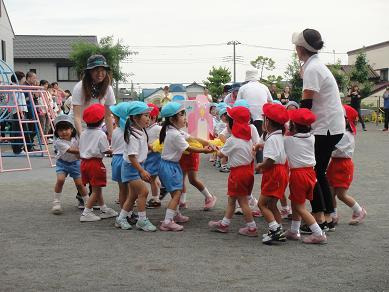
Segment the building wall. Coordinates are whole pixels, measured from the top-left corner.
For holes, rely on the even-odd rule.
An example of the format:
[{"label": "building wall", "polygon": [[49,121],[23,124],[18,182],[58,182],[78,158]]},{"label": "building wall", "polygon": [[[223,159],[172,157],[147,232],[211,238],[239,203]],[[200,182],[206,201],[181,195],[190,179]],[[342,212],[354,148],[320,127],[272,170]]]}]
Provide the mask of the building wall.
[{"label": "building wall", "polygon": [[[14,66],[13,47],[13,42],[14,36],[11,24],[7,14],[5,8],[4,4],[2,0],[0,0],[1,9],[0,26],[0,41],[2,40],[6,42],[6,62],[13,70]],[[1,45],[0,47],[0,60],[2,55],[1,49]]]},{"label": "building wall", "polygon": [[385,88],[382,89],[382,90],[375,93],[365,98],[361,101],[362,105],[362,109],[363,107],[363,105],[368,106],[373,105],[374,107],[377,106],[379,100],[380,106],[381,107],[383,107],[384,100],[383,99],[383,95],[385,91]]},{"label": "building wall", "polygon": [[190,86],[186,87],[186,92],[188,99],[197,97],[197,95],[201,95],[204,94],[204,88],[200,86]]},{"label": "building wall", "polygon": [[[370,66],[374,69],[389,68],[389,45],[387,45],[387,46],[379,48],[372,49],[365,52]],[[352,65],[355,64],[356,59],[358,55],[358,53],[353,53],[348,56],[348,64]]]}]

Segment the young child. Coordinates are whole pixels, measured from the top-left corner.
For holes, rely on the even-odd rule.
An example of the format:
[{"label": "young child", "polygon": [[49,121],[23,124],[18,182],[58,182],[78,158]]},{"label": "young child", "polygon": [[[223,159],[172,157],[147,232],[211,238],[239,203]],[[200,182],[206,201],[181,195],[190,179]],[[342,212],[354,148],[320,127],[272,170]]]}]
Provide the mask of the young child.
[{"label": "young child", "polygon": [[[152,197],[147,203],[147,208],[158,208],[162,205],[159,198],[160,192],[160,188],[158,182],[158,174],[161,157],[160,153],[149,150],[145,163],[145,167],[146,171],[150,173],[151,177],[151,181],[150,181]],[[151,145],[158,139],[162,127],[157,123],[157,121],[159,114],[159,108],[155,105],[149,102],[148,106],[152,108],[152,110],[149,115],[150,115],[150,121],[148,127],[146,128],[146,132],[148,136],[148,144]],[[151,148],[151,146],[148,147]]]},{"label": "young child", "polygon": [[315,115],[308,109],[304,108],[289,111],[290,124],[289,129],[291,135],[284,137],[284,144],[290,171],[289,184],[290,194],[289,199],[291,200],[292,212],[292,218],[291,229],[286,232],[286,239],[297,240],[301,238],[300,233],[301,217],[313,233],[311,235],[303,239],[303,243],[322,244],[327,243],[326,236],[309,211],[306,210],[305,205],[306,200],[313,200],[313,192],[316,182],[316,175],[314,168],[316,163],[314,149],[315,140],[314,136],[310,133],[311,129],[311,125],[316,119]]},{"label": "young child", "polygon": [[137,199],[138,216],[138,220],[136,224],[136,228],[147,232],[152,232],[156,231],[156,227],[152,224],[146,216],[146,204],[148,193],[148,189],[145,182],[150,182],[151,176],[144,168],[144,161],[146,160],[148,152],[148,138],[145,129],[149,123],[149,114],[152,109],[146,103],[138,101],[132,101],[128,109],[128,116],[125,127],[124,134],[124,139],[126,143],[123,156],[122,171],[122,183],[129,183],[130,191],[130,195],[125,202],[119,215],[116,219],[115,226],[124,229],[131,229],[131,225],[127,222],[127,217],[132,210],[135,202]]},{"label": "young child", "polygon": [[[363,222],[367,214],[366,210],[358,204],[353,197],[347,194],[347,192],[353,180],[354,166],[352,158],[355,147],[356,124],[358,119],[358,112],[350,106],[344,104],[346,123],[346,130],[342,138],[336,146],[336,150],[333,151],[331,160],[327,170],[327,176],[333,195],[343,202],[353,210],[352,218],[349,223],[351,225],[356,225]],[[338,217],[335,210],[335,214],[331,214],[333,219],[334,223],[338,223]],[[335,206],[336,208],[336,200],[334,200]]]},{"label": "young child", "polygon": [[228,203],[224,218],[222,220],[209,222],[209,227],[216,231],[224,233],[228,232],[230,222],[234,213],[236,204],[238,202],[243,212],[246,222],[246,226],[239,229],[239,234],[247,236],[257,236],[258,234],[255,221],[253,219],[252,212],[249,203],[248,197],[250,197],[254,182],[254,158],[252,150],[254,145],[252,138],[252,131],[249,125],[250,117],[250,111],[245,107],[240,106],[227,109],[229,120],[228,126],[231,130],[231,137],[227,139],[225,144],[218,154],[220,156],[227,156],[231,166],[231,171],[228,180]]},{"label": "young child", "polygon": [[172,197],[167,207],[165,218],[160,226],[160,230],[165,231],[183,231],[183,226],[176,223],[186,223],[189,219],[189,218],[181,214],[178,207],[183,188],[183,174],[179,162],[183,152],[186,151],[198,153],[210,153],[214,151],[214,147],[198,148],[189,146],[187,139],[192,138],[188,134],[181,130],[186,126],[186,115],[184,107],[180,103],[174,102],[169,102],[161,109],[161,115],[165,120],[161,130],[159,139],[164,145],[161,157],[161,162],[159,172],[159,177],[168,192],[170,192]]},{"label": "young child", "polygon": [[269,225],[269,229],[268,234],[261,240],[265,244],[270,244],[274,242],[287,240],[282,230],[281,219],[280,213],[277,207],[277,203],[283,196],[288,183],[288,171],[286,163],[286,155],[284,147],[283,131],[285,123],[289,120],[287,111],[282,105],[276,104],[266,104],[263,106],[264,120],[264,129],[267,133],[263,150],[263,162],[257,165],[256,171],[263,173],[261,185],[261,194],[259,200],[258,205],[266,221]]},{"label": "young child", "polygon": [[[102,131],[100,127],[103,121],[105,114],[105,109],[103,105],[99,104],[93,104],[84,110],[83,115],[83,119],[87,125],[87,129],[83,131],[80,137],[79,145],[81,161],[81,169],[82,183],[85,185],[90,184],[92,191],[80,219],[81,222],[89,222],[117,216],[117,212],[105,205],[103,199],[102,188],[106,186],[106,169],[102,160],[105,154],[109,154],[113,152],[109,149],[109,143],[106,134]],[[93,207],[96,202],[99,204],[101,213],[98,216],[93,213]]]},{"label": "young child", "polygon": [[61,195],[64,183],[68,175],[73,178],[76,188],[81,195],[85,204],[87,201],[87,191],[85,187],[82,183],[80,169],[80,165],[78,143],[76,136],[76,129],[75,129],[72,117],[65,115],[59,115],[54,122],[55,127],[54,134],[56,138],[54,142],[54,146],[57,151],[56,159],[57,157],[56,167],[57,179],[54,191],[54,199],[52,209],[52,213],[57,215],[62,214],[63,211],[60,203]]}]

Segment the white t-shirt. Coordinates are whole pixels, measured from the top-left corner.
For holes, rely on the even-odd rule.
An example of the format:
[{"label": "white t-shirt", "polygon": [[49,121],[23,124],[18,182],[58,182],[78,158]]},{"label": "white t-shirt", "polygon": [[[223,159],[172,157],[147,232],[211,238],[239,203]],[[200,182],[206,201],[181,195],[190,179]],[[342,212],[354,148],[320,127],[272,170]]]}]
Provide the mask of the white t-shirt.
[{"label": "white t-shirt", "polygon": [[281,130],[277,130],[267,136],[265,142],[263,151],[263,155],[264,159],[268,158],[273,160],[275,165],[276,164],[285,164],[286,160],[286,155],[284,145],[284,138]]},{"label": "white t-shirt", "polygon": [[[255,145],[259,143],[260,143],[261,139],[258,134],[257,130],[253,124],[250,124],[251,132],[251,139]],[[222,132],[219,134],[222,135],[227,139],[230,137],[231,137],[231,133],[228,127],[226,126]]]},{"label": "white t-shirt", "polygon": [[136,159],[137,159],[138,163],[142,163],[146,160],[148,152],[148,146],[146,133],[142,130],[142,131],[132,128],[133,134],[129,134],[130,140],[129,138],[129,143],[125,145],[123,156],[123,158],[126,162],[131,163],[128,156],[131,155],[135,155]]},{"label": "white t-shirt", "polygon": [[74,105],[78,105],[82,106],[82,110],[81,113],[83,112],[85,108],[93,104],[99,103],[103,105],[113,105],[117,102],[116,101],[114,93],[112,86],[108,86],[108,87],[104,96],[100,99],[93,99],[93,98],[87,103],[85,103],[85,98],[82,87],[82,81],[79,81],[74,87],[73,91],[72,104]]},{"label": "white t-shirt", "polygon": [[253,160],[253,156],[252,149],[254,144],[251,138],[249,141],[241,139],[232,135],[227,139],[225,144],[221,150],[221,153],[228,156],[228,160],[231,167],[235,167],[245,165],[250,165]]},{"label": "white t-shirt", "polygon": [[148,137],[148,142],[149,144],[153,144],[158,138],[159,140],[159,135],[162,127],[156,123],[150,126],[151,127],[146,128],[146,130]]},{"label": "white t-shirt", "polygon": [[235,102],[232,97],[232,95],[230,92],[229,94],[225,96],[224,101],[227,105],[231,105]]},{"label": "white t-shirt", "polygon": [[114,129],[112,134],[111,147],[114,155],[117,154],[123,154],[124,152],[125,146],[126,144],[124,140],[124,134],[123,130],[119,127],[118,127]]},{"label": "white t-shirt", "polygon": [[73,115],[73,107],[72,98],[73,100],[72,96],[69,96],[64,103],[64,105],[63,103],[65,109],[67,110],[67,114],[69,115]]},{"label": "white t-shirt", "polygon": [[220,119],[216,119],[216,123],[214,120],[214,131],[218,136],[226,127],[226,123],[225,123],[221,120]]},{"label": "white t-shirt", "polygon": [[273,101],[271,94],[267,86],[264,85],[257,81],[251,81],[240,87],[236,100],[245,99],[249,105],[251,107],[249,108],[251,115],[253,121],[258,120],[263,120],[263,105],[267,103]]},{"label": "white t-shirt", "polygon": [[314,135],[327,135],[328,130],[331,135],[342,134],[345,130],[345,122],[343,109],[336,80],[326,65],[321,62],[317,54],[315,54],[308,59],[303,66],[303,90],[310,90],[316,92],[316,93],[312,101],[312,111],[316,116],[316,120],[312,125],[312,131]]},{"label": "white t-shirt", "polygon": [[79,157],[75,154],[69,153],[67,152],[69,148],[77,148],[79,147],[79,143],[77,139],[73,137],[72,136],[71,141],[64,140],[59,138],[54,140],[54,148],[57,150],[56,159],[60,159],[67,162],[73,162],[79,160]]},{"label": "white t-shirt", "polygon": [[335,147],[337,148],[332,152],[332,157],[339,158],[352,158],[354,150],[355,150],[355,138],[353,134],[350,131],[346,130],[342,138]]},{"label": "white t-shirt", "polygon": [[189,143],[185,140],[191,137],[189,134],[183,131],[176,129],[175,127],[169,126],[166,131],[166,135],[165,137],[163,150],[161,156],[162,159],[167,161],[178,162],[180,159],[183,153],[189,146]]},{"label": "white t-shirt", "polygon": [[315,154],[314,150],[315,138],[313,134],[307,133],[298,133],[293,136],[284,136],[284,145],[287,158],[289,166],[292,170],[294,168],[313,167],[316,163],[315,158]]},{"label": "white t-shirt", "polygon": [[[20,111],[24,112],[28,112],[28,109],[26,103],[26,99],[24,94],[20,92],[16,92],[15,94],[16,98],[16,102],[18,106]],[[10,106],[14,106],[15,104],[14,96],[10,94],[8,97],[9,98],[8,105]],[[17,108],[12,108],[12,114],[15,114],[17,110],[15,109]]]},{"label": "white t-shirt", "polygon": [[80,153],[80,157],[84,159],[97,158],[104,158],[104,152],[109,151],[109,143],[106,134],[99,128],[87,128],[82,133],[80,137],[79,145]]}]

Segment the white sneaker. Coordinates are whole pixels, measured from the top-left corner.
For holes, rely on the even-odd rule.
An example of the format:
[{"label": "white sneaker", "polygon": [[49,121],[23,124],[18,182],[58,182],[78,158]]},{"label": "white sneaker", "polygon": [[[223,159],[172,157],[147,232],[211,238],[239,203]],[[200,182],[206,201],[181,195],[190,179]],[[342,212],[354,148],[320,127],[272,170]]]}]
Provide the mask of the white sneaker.
[{"label": "white sneaker", "polygon": [[60,201],[54,201],[53,204],[53,206],[51,210],[52,214],[57,215],[59,215],[63,213],[63,210],[61,206]]},{"label": "white sneaker", "polygon": [[257,208],[258,202],[256,198],[252,197],[249,201],[249,205],[251,209],[251,210],[255,210]]},{"label": "white sneaker", "polygon": [[243,215],[243,212],[241,208],[239,207],[238,206],[235,210],[234,214],[239,215]]},{"label": "white sneaker", "polygon": [[118,216],[118,213],[114,210],[110,208],[107,208],[99,214],[101,219],[105,219],[114,217]]},{"label": "white sneaker", "polygon": [[83,213],[80,218],[80,222],[92,222],[101,220],[101,218],[93,213],[94,212],[90,212],[85,214]]}]

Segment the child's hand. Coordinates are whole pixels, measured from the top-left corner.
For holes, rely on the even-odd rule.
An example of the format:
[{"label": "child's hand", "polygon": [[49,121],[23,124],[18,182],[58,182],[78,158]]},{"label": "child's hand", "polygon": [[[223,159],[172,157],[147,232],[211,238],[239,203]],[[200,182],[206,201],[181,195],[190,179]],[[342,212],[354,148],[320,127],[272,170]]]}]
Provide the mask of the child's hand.
[{"label": "child's hand", "polygon": [[207,154],[211,153],[215,151],[211,146],[206,146],[208,147],[203,148],[203,153]]},{"label": "child's hand", "polygon": [[264,166],[260,163],[256,165],[258,166],[255,167],[255,171],[258,173],[262,173],[262,166]]},{"label": "child's hand", "polygon": [[150,173],[145,170],[144,169],[141,173],[140,171],[140,175],[142,179],[143,180],[147,182],[150,182],[151,181],[151,177]]}]

